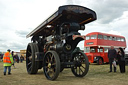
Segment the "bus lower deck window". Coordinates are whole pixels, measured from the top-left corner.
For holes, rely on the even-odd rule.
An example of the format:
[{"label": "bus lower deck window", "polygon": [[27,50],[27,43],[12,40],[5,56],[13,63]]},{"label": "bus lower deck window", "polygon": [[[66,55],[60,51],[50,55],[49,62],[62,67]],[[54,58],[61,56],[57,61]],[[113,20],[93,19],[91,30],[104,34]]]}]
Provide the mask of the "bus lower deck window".
[{"label": "bus lower deck window", "polygon": [[108,48],[104,48],[104,52],[108,52]]},{"label": "bus lower deck window", "polygon": [[89,47],[85,47],[84,51],[85,53],[89,53],[90,52],[90,48]]},{"label": "bus lower deck window", "polygon": [[103,52],[103,48],[98,48],[98,52]]},{"label": "bus lower deck window", "polygon": [[90,52],[96,52],[95,48],[91,47],[93,48],[90,48]]}]

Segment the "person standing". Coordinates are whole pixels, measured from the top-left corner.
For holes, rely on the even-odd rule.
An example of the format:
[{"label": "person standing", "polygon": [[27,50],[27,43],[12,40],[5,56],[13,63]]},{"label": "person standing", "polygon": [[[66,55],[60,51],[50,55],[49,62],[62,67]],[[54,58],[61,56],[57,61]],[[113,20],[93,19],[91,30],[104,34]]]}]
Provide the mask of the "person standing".
[{"label": "person standing", "polygon": [[[108,72],[112,72],[112,64],[114,60],[116,60],[117,53],[113,46],[110,47],[112,48],[108,51],[108,55],[110,66],[110,71]],[[116,67],[114,65],[114,72],[116,72]]]},{"label": "person standing", "polygon": [[8,69],[8,75],[11,75],[11,66],[13,63],[13,58],[10,52],[12,50],[8,49],[6,53],[5,53],[3,57],[3,61],[4,65],[3,63],[4,69],[4,75],[6,75],[7,67]]},{"label": "person standing", "polygon": [[13,68],[16,68],[14,64],[15,64],[14,52],[14,51],[11,52],[13,59],[13,64],[11,64],[15,67]]},{"label": "person standing", "polygon": [[19,57],[17,53],[16,55],[17,63],[19,63]]},{"label": "person standing", "polygon": [[20,59],[21,64],[22,63],[24,59],[24,58],[21,54]]},{"label": "person standing", "polygon": [[117,57],[119,65],[120,71],[121,73],[125,73],[125,60],[124,56],[125,54],[123,49],[122,48],[118,48],[118,52]]}]

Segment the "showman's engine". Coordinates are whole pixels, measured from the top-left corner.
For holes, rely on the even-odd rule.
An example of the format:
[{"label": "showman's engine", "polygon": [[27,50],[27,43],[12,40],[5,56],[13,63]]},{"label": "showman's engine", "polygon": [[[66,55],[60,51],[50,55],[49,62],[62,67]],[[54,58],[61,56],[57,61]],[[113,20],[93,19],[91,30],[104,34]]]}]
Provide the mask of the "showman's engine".
[{"label": "showman's engine", "polygon": [[81,30],[85,30],[85,24],[86,24],[95,20],[96,20],[96,13],[92,10],[85,7],[80,6],[76,5],[66,5],[64,6],[60,6],[57,11],[42,23],[38,26],[31,32],[27,35],[27,39],[28,37],[32,37],[31,40],[32,42],[28,44],[26,54],[26,64],[27,72],[30,74],[36,74],[38,71],[39,68],[40,70],[43,66],[43,70],[45,75],[48,80],[54,80],[58,77],[59,73],[63,71],[64,68],[71,68],[72,73],[77,77],[83,77],[88,73],[89,65],[88,59],[85,54],[81,51],[75,51],[76,48],[78,43],[82,40],[84,40],[84,36],[80,36],[82,35],[77,31]]}]

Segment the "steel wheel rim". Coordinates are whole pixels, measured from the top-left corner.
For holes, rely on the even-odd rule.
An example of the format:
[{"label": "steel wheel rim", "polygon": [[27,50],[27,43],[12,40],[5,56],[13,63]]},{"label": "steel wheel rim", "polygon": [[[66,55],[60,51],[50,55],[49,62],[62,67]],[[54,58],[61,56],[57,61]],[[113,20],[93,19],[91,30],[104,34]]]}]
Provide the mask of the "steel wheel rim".
[{"label": "steel wheel rim", "polygon": [[44,71],[46,75],[46,76],[48,79],[52,79],[54,77],[56,70],[56,62],[55,57],[52,53],[48,52],[50,53],[46,54],[44,61],[44,66],[45,70]]},{"label": "steel wheel rim", "polygon": [[28,73],[30,70],[31,72],[32,66],[32,51],[30,45],[29,45],[27,49],[27,51],[26,58],[27,56],[26,61],[27,64],[26,65]]},{"label": "steel wheel rim", "polygon": [[86,75],[88,71],[89,67],[88,59],[84,57],[86,56],[81,52],[76,52],[73,57],[73,62],[74,64],[72,68],[71,69],[74,75],[78,77],[82,77]]},{"label": "steel wheel rim", "polygon": [[76,74],[81,75],[85,72],[86,66],[86,64],[84,67],[85,61],[86,60],[84,60],[82,55],[80,54],[74,57],[75,61],[76,61],[78,62],[76,63],[81,65],[76,65],[74,69],[75,69]]}]

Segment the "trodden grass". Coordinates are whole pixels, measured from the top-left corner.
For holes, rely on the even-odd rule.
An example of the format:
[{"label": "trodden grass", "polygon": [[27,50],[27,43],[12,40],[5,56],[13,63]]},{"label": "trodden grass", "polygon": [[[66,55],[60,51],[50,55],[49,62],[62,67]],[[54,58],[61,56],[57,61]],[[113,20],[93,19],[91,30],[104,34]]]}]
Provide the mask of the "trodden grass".
[{"label": "trodden grass", "polygon": [[26,70],[26,68],[25,61],[22,63],[17,63],[15,64],[16,68],[16,70],[12,65],[12,75],[8,75],[4,76],[3,73],[3,64],[4,63],[0,62],[0,85],[128,85],[128,66],[126,66],[126,73],[121,74],[119,71],[119,66],[117,66],[117,71],[116,73],[112,72],[113,73],[108,73],[109,69],[109,64],[99,65],[94,64],[90,64],[89,72],[88,73],[85,77],[81,78],[75,77],[72,73],[70,69],[64,69],[64,71],[60,73],[58,79],[54,81],[50,81],[46,79],[44,73],[43,74],[43,69],[40,69],[36,75],[29,75]]}]

